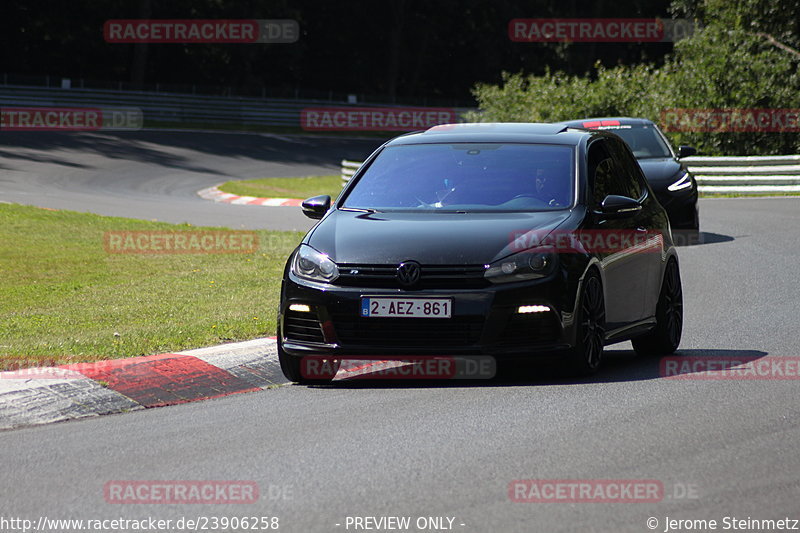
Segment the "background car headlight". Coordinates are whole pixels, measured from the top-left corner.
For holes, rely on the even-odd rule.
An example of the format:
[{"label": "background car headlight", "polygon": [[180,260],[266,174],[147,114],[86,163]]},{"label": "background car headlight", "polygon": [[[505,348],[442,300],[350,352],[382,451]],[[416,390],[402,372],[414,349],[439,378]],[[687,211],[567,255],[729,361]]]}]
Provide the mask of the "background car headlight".
[{"label": "background car headlight", "polygon": [[484,277],[493,283],[503,283],[535,279],[544,277],[553,272],[558,256],[550,249],[525,251],[515,254],[491,264],[485,272]]},{"label": "background car headlight", "polygon": [[684,172],[676,181],[667,187],[669,191],[673,192],[685,189],[692,187],[692,182],[690,174],[688,172]]},{"label": "background car headlight", "polygon": [[326,255],[319,252],[307,245],[301,245],[294,257],[292,264],[291,271],[297,276],[304,279],[329,283],[333,281],[338,277],[339,273],[337,265]]}]

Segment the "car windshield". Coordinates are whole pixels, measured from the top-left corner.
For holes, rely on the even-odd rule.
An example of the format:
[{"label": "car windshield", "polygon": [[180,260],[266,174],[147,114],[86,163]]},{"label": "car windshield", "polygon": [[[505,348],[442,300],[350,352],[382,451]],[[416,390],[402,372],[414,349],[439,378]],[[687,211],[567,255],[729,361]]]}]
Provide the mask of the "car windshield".
[{"label": "car windshield", "polygon": [[370,165],[344,200],[343,208],[378,210],[473,211],[534,211],[564,209],[572,204],[574,181],[574,150],[571,146],[539,144],[482,143],[457,143],[453,144],[418,144],[386,147]]},{"label": "car windshield", "polygon": [[653,126],[644,125],[646,126],[624,126],[616,128],[605,128],[621,137],[630,147],[634,155],[637,159],[660,158],[667,158],[672,156],[668,147],[661,136]]}]

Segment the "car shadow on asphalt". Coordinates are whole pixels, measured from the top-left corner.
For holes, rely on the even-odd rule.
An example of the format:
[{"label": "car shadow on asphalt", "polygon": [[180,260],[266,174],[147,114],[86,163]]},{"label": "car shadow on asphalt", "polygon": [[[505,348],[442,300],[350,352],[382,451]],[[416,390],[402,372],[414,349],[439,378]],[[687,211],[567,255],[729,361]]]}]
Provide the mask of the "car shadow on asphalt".
[{"label": "car shadow on asphalt", "polygon": [[759,350],[695,349],[680,349],[672,355],[664,358],[637,355],[633,350],[606,350],[604,365],[596,375],[589,377],[569,380],[570,383],[605,383],[662,379],[695,379],[706,369],[713,370],[722,367],[730,368],[732,366],[766,357],[769,353]]},{"label": "car shadow on asphalt", "polygon": [[735,237],[727,235],[709,232],[702,232],[696,233],[683,230],[673,230],[673,241],[676,247],[689,247],[710,244],[729,242],[734,241]]},{"label": "car shadow on asphalt", "polygon": [[335,388],[357,389],[364,388],[374,389],[413,388],[443,388],[578,385],[640,381],[661,379],[676,380],[699,379],[720,379],[707,376],[703,371],[734,367],[766,357],[769,353],[759,350],[694,349],[683,349],[666,358],[639,356],[632,350],[608,349],[604,353],[604,362],[599,372],[591,376],[578,377],[566,375],[561,365],[552,360],[534,360],[509,362],[499,365],[497,374],[491,379],[389,379],[382,377],[370,379],[368,373],[356,379],[338,379],[329,384],[307,386],[322,389]]}]

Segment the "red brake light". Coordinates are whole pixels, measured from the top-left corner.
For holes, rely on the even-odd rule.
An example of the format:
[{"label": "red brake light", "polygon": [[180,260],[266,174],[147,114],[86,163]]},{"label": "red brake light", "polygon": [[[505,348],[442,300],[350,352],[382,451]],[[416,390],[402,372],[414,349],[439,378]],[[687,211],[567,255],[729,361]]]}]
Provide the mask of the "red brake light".
[{"label": "red brake light", "polygon": [[606,126],[620,126],[621,124],[619,120],[604,120],[600,121],[590,121],[582,123],[583,127],[591,129],[594,129]]}]

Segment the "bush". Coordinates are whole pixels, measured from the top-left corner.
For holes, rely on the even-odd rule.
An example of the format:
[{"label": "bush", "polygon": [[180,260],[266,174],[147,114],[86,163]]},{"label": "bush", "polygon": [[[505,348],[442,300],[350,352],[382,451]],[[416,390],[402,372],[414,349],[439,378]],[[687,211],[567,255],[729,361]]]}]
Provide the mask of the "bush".
[{"label": "bush", "polygon": [[[660,69],[650,65],[619,66],[608,69],[596,63],[594,72],[584,78],[548,71],[542,76],[503,73],[500,86],[482,84],[473,90],[481,110],[468,116],[472,121],[548,122],[598,116],[631,116],[647,118],[661,124],[663,110],[675,108],[800,108],[800,75],[798,71],[799,57],[773,46],[763,35],[722,24],[711,24],[690,38],[677,43],[673,54]],[[780,133],[680,132],[669,134],[675,144],[691,144],[707,155],[783,154],[800,152],[800,133]]]}]

